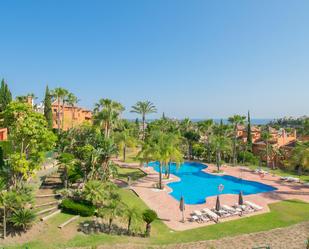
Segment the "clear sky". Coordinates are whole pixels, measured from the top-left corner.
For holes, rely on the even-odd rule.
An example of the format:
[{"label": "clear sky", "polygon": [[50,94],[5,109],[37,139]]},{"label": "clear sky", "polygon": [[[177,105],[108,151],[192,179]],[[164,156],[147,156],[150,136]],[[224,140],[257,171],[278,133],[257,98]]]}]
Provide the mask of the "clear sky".
[{"label": "clear sky", "polygon": [[295,116],[309,114],[309,0],[303,0],[200,0],[112,0],[108,1],[48,0],[27,1],[0,0],[0,78],[4,77],[15,96],[33,92],[41,99],[47,83],[51,88],[58,86],[66,87],[81,99],[80,105],[90,108],[100,98],[111,98],[124,104],[127,109],[125,117],[136,117],[128,112],[131,106],[138,100],[151,100],[157,107],[160,115],[164,112],[171,117],[211,118],[224,117],[237,113],[245,114],[249,108],[254,118],[272,118],[290,115]]}]

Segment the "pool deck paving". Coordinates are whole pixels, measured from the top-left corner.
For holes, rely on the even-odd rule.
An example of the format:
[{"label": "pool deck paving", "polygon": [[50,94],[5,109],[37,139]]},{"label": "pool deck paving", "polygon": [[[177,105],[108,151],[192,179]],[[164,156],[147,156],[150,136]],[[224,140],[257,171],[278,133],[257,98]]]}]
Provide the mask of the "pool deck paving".
[{"label": "pool deck paving", "polygon": [[[156,188],[158,181],[158,173],[151,167],[144,167],[143,170],[147,175],[133,183],[131,187],[149,207],[157,212],[159,217],[167,226],[173,230],[181,231],[213,224],[214,222],[197,223],[188,221],[190,214],[197,210],[202,210],[203,208],[207,208],[211,209],[215,207],[216,200],[216,196],[208,197],[205,204],[191,205],[186,204],[185,209],[185,223],[181,222],[181,213],[179,209],[179,201],[173,198],[168,192],[173,191],[165,184],[167,183],[181,180],[176,176],[172,174],[170,179],[163,179],[164,187],[163,191]],[[235,166],[222,166],[221,169],[225,174],[229,175],[247,180],[263,183],[278,189],[274,191],[248,195],[244,196],[244,201],[250,201],[258,205],[263,207],[263,210],[242,216],[243,217],[237,216],[221,219],[220,222],[223,222],[259,214],[269,212],[268,204],[284,200],[293,199],[298,199],[309,203],[309,187],[299,183],[291,183],[280,180],[280,177],[270,174],[265,174],[264,177],[245,167]],[[238,202],[238,194],[223,194],[219,196],[221,204],[225,204],[231,206]],[[216,166],[212,164],[207,164],[208,167],[204,169],[205,172],[213,174],[216,169]]]}]

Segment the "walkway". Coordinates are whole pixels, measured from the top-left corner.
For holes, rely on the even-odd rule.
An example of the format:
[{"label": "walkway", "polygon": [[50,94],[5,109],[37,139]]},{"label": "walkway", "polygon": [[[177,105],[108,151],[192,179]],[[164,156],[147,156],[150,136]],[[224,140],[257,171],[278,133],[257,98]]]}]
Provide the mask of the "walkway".
[{"label": "walkway", "polygon": [[[171,229],[178,230],[185,230],[207,225],[214,224],[210,222],[201,224],[194,222],[189,222],[181,223],[181,214],[179,210],[179,201],[178,201],[168,194],[170,190],[167,185],[163,191],[155,188],[155,185],[158,181],[158,173],[154,171],[152,167],[148,167],[143,170],[147,173],[147,176],[138,180],[132,185],[132,189],[136,192],[149,207],[157,212],[159,216]],[[306,187],[298,183],[289,183],[281,181],[279,177],[267,174],[263,179],[257,174],[250,170],[239,167],[223,166],[222,169],[226,174],[238,177],[242,177],[243,179],[261,182],[265,184],[270,185],[278,189],[278,190],[271,192],[248,195],[243,198],[264,207],[263,211],[257,212],[250,215],[260,214],[260,213],[269,211],[268,204],[289,199],[297,199],[309,202],[309,187]],[[198,205],[186,205],[185,217],[186,215],[187,219],[194,210],[200,210],[206,207],[212,209],[215,205],[216,197],[207,197],[207,203]],[[223,194],[220,199],[222,204],[233,205],[238,202],[238,195],[232,194]],[[213,165],[207,165],[209,166],[204,170],[209,173],[213,172],[217,168]],[[172,176],[172,179],[164,182],[180,180],[176,176]],[[239,219],[239,217],[232,217],[223,221],[234,219]]]}]

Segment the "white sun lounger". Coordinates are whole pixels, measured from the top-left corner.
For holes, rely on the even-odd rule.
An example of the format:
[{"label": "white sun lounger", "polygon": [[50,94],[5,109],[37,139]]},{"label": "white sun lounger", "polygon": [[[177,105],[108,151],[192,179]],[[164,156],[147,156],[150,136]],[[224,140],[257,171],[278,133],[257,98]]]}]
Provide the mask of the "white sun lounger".
[{"label": "white sun lounger", "polygon": [[239,215],[241,214],[241,210],[240,209],[236,209],[231,207],[227,205],[222,205],[222,209],[228,212],[233,215]]},{"label": "white sun lounger", "polygon": [[206,222],[210,220],[204,216],[203,213],[197,210],[196,211],[195,209],[194,214],[198,219],[200,222]]},{"label": "white sun lounger", "polygon": [[254,209],[255,211],[259,211],[263,209],[263,207],[257,205],[249,201],[247,201],[243,202],[247,205],[248,205]]},{"label": "white sun lounger", "polygon": [[206,215],[214,221],[217,222],[219,221],[219,217],[218,215],[207,208],[204,208],[203,211]]},{"label": "white sun lounger", "polygon": [[193,215],[191,217],[191,221],[199,222],[201,220],[197,217],[199,216]]}]

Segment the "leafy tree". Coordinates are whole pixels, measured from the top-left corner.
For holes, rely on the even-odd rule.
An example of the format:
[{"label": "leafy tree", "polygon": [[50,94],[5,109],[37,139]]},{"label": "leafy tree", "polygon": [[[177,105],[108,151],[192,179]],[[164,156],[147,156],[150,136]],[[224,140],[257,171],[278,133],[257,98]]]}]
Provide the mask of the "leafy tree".
[{"label": "leafy tree", "polygon": [[95,104],[94,114],[94,123],[99,125],[100,126],[104,129],[104,134],[105,138],[109,138],[112,130],[119,121],[120,116],[121,114],[125,109],[121,104],[115,101],[113,101],[109,99],[100,99],[98,103]]},{"label": "leafy tree", "polygon": [[13,185],[15,185],[21,180],[27,180],[37,168],[44,158],[44,152],[50,150],[54,147],[56,139],[55,135],[47,127],[47,123],[43,115],[32,110],[30,106],[24,103],[15,102],[11,102],[2,114],[2,127],[8,127],[9,133],[8,141],[5,144],[6,155],[8,159],[10,167],[12,171],[11,180]]},{"label": "leafy tree", "polygon": [[49,90],[48,86],[46,86],[45,96],[44,101],[44,115],[46,119],[48,124],[48,128],[51,129],[53,128],[53,121],[52,104],[52,96]]},{"label": "leafy tree", "polygon": [[116,186],[113,184],[108,182],[104,183],[101,181],[95,180],[91,180],[85,184],[85,189],[84,187],[83,195],[86,200],[91,202],[94,206],[98,207],[98,208],[103,206],[104,204],[110,200],[111,196],[112,193],[115,192]]},{"label": "leafy tree", "polygon": [[233,125],[234,132],[233,139],[233,164],[236,165],[237,161],[237,140],[238,136],[237,134],[238,126],[240,125],[244,125],[246,117],[245,116],[235,115],[231,117],[227,120]]},{"label": "leafy tree", "polygon": [[151,223],[157,219],[158,217],[157,213],[155,211],[148,209],[144,211],[143,215],[143,219],[146,224],[146,229],[145,234],[148,238],[150,236],[151,230]]},{"label": "leafy tree", "polygon": [[12,95],[8,87],[8,86],[4,80],[4,79],[1,80],[0,95],[0,112],[3,112],[6,108],[8,104],[12,101]]},{"label": "leafy tree", "polygon": [[270,139],[271,141],[272,137],[269,131],[269,127],[267,127],[269,126],[265,127],[262,131],[261,137],[264,142],[265,142],[265,147],[263,152],[262,150],[262,157],[263,155],[264,154],[265,154],[266,160],[266,166],[269,166],[270,153],[272,145],[270,143]]},{"label": "leafy tree", "polygon": [[157,111],[156,106],[155,108],[154,104],[149,101],[138,101],[132,108],[131,112],[139,114],[142,116],[142,138],[144,141],[145,137],[145,132],[146,116],[147,114],[156,113]]}]

